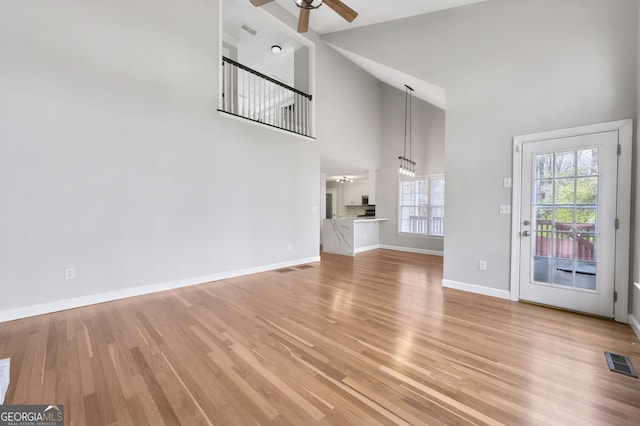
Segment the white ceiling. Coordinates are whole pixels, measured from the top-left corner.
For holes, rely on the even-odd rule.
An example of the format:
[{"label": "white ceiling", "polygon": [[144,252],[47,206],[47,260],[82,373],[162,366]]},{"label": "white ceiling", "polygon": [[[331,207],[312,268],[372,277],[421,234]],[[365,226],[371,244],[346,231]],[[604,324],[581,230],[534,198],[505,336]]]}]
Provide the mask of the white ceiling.
[{"label": "white ceiling", "polygon": [[[248,0],[224,0],[223,5],[223,40],[228,43],[238,48],[238,55],[237,60],[245,65],[257,70],[289,85],[294,85],[294,51],[303,45],[300,42],[284,32],[275,24],[273,18],[252,6]],[[270,48],[273,44],[282,46],[282,52],[278,55],[274,55]],[[244,24],[258,32],[253,36],[241,28]]]},{"label": "white ceiling", "polygon": [[387,66],[358,55],[327,42],[328,45],[381,81],[401,91],[405,92],[405,84],[414,89],[413,96],[426,102],[434,105],[442,109],[446,109],[446,94],[444,89],[436,85]]},{"label": "white ceiling", "polygon": [[[358,13],[358,17],[350,24],[335,13],[332,9],[325,5],[311,12],[310,27],[315,31],[322,34],[354,28],[413,16],[480,2],[485,0],[341,0]],[[299,10],[292,0],[275,0],[278,4],[294,15],[298,16]]]}]

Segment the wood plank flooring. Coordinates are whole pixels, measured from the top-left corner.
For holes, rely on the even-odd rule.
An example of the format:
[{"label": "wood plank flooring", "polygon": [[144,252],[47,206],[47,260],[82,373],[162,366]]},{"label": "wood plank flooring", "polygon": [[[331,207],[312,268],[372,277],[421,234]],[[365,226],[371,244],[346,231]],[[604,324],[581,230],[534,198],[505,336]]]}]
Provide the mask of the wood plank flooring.
[{"label": "wood plank flooring", "polygon": [[363,253],[354,258],[324,254],[321,262],[0,324],[0,358],[11,357],[11,384],[5,404],[64,404],[67,425],[179,425],[332,424],[337,425],[414,424],[551,425],[557,424],[640,425],[640,380],[609,372],[602,352],[607,351],[627,355],[640,367],[640,346],[629,326],[605,320],[441,288],[442,258],[381,250]]}]

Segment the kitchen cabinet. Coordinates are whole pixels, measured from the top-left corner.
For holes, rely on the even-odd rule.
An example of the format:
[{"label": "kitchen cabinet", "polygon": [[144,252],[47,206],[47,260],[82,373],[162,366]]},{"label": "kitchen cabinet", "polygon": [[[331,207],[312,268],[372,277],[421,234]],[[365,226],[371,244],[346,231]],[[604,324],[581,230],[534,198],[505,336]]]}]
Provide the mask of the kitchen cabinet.
[{"label": "kitchen cabinet", "polygon": [[369,186],[368,179],[358,179],[353,181],[355,182],[341,184],[341,188],[343,189],[343,197],[344,205],[351,206],[362,205],[362,195],[368,195]]}]

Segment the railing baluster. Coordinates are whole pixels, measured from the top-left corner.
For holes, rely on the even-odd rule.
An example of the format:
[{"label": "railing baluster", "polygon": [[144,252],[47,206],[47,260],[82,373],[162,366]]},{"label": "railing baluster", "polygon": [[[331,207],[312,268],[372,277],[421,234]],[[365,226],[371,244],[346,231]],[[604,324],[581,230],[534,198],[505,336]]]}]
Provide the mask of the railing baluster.
[{"label": "railing baluster", "polygon": [[231,102],[232,100],[231,108],[231,112],[235,114],[236,112],[237,114],[238,91],[237,82],[237,67],[233,67],[232,70],[233,71],[232,76],[232,95]]},{"label": "railing baluster", "polygon": [[257,83],[257,119],[259,122],[262,121],[262,80],[258,78]]},{"label": "railing baluster", "polygon": [[226,67],[226,71],[225,75],[227,80],[224,84],[226,92],[225,106],[225,110],[229,111],[233,110],[233,72],[233,68],[230,64]]},{"label": "railing baluster", "polygon": [[268,99],[267,104],[267,114],[268,118],[267,123],[271,125],[272,125],[272,117],[271,112],[272,98],[271,93],[272,85],[271,81],[266,83],[267,87],[267,95]]},{"label": "railing baluster", "polygon": [[299,94],[295,94],[295,98],[296,100],[295,104],[296,120],[296,131],[297,133],[301,133],[301,125],[300,127],[301,121],[301,97]]},{"label": "railing baluster", "polygon": [[293,94],[293,92],[289,90],[288,96],[289,102],[289,130],[294,131],[295,131],[295,103],[294,105],[295,100]]},{"label": "railing baluster", "polygon": [[307,122],[308,124],[308,102],[306,98],[303,98],[302,103],[303,101],[303,133],[304,135],[308,135]]},{"label": "railing baluster", "polygon": [[249,79],[249,74],[243,71],[243,117],[248,118],[249,118],[248,111],[249,99],[248,93]]},{"label": "railing baluster", "polygon": [[311,96],[226,57],[223,57],[222,72],[221,106],[222,110],[251,120],[260,122],[304,135],[311,135]]},{"label": "railing baluster", "polygon": [[275,86],[274,84],[270,82],[270,122],[271,126],[276,124],[275,118]]},{"label": "railing baluster", "polygon": [[227,80],[225,74],[227,67],[226,68],[225,63],[223,60],[222,65],[222,108],[227,111],[226,100],[225,91]]},{"label": "railing baluster", "polygon": [[308,135],[309,133],[307,125],[308,125],[308,113],[309,115],[308,108],[308,102],[307,98],[303,98],[304,111],[303,118],[303,127],[304,135]]}]

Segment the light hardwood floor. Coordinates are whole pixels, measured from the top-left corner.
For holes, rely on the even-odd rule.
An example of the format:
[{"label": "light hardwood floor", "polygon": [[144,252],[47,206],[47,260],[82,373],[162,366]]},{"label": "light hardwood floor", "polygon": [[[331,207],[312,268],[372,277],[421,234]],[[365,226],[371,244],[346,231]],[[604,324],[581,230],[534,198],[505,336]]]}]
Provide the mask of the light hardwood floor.
[{"label": "light hardwood floor", "polygon": [[627,355],[640,367],[640,348],[630,327],[610,321],[441,288],[442,260],[438,257],[377,250],[353,258],[324,254],[320,263],[264,273],[0,324],[0,358],[12,357],[11,387],[5,403],[64,404],[68,425],[101,424],[171,425],[334,424],[464,424],[549,425],[555,424],[640,425],[640,381],[608,371],[604,358],[604,350]]}]

